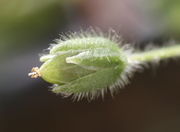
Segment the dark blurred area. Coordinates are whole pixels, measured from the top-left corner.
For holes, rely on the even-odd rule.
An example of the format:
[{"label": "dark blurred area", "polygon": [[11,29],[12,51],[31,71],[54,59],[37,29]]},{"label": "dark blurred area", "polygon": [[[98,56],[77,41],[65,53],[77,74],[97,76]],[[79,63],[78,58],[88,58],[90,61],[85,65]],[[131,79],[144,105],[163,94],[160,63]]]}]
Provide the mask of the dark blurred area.
[{"label": "dark blurred area", "polygon": [[74,102],[69,98],[64,99],[63,97],[54,94],[49,90],[51,85],[40,79],[32,79],[27,76],[33,66],[40,66],[39,55],[45,52],[43,49],[47,49],[54,39],[58,38],[60,33],[65,33],[69,31],[77,31],[88,28],[89,26],[100,27],[105,33],[111,28],[116,30],[119,35],[123,36],[125,42],[134,44],[138,47],[145,47],[152,43],[155,45],[171,44],[178,43],[180,39],[180,0],[83,0],[0,0],[0,76],[0,132],[73,132],[166,132],[180,132],[180,59],[163,61],[156,67],[152,66],[142,72],[137,72],[131,80],[131,83],[113,97],[108,92],[104,100],[100,98],[90,102],[84,99],[78,102]]}]

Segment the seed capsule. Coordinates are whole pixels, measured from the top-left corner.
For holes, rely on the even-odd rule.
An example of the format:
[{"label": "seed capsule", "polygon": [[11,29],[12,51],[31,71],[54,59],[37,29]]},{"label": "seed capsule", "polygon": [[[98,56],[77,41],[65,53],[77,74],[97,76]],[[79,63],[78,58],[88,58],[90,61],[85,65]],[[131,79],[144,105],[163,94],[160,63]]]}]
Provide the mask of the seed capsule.
[{"label": "seed capsule", "polygon": [[96,96],[100,95],[104,95],[104,93],[109,88],[112,93],[115,89],[114,86],[118,84],[121,85],[127,84],[128,80],[125,74],[127,70],[128,66],[127,59],[123,50],[119,48],[115,41],[108,39],[104,37],[86,36],[87,37],[78,37],[58,42],[58,44],[53,46],[50,50],[48,55],[43,55],[40,59],[43,63],[41,67],[32,74],[32,77],[41,76],[45,80],[50,83],[55,84],[51,90],[55,93],[62,93],[65,95],[73,95],[79,99],[82,97],[90,97],[91,100]]}]

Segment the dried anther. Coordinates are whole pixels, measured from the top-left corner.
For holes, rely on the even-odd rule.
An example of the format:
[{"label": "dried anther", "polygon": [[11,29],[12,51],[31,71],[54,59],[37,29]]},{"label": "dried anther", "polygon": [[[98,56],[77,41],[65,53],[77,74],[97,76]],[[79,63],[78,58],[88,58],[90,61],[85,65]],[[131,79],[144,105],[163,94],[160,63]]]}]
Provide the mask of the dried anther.
[{"label": "dried anther", "polygon": [[33,67],[31,71],[28,75],[29,76],[31,76],[31,78],[36,78],[41,77],[41,75],[39,71],[39,68],[37,67]]}]

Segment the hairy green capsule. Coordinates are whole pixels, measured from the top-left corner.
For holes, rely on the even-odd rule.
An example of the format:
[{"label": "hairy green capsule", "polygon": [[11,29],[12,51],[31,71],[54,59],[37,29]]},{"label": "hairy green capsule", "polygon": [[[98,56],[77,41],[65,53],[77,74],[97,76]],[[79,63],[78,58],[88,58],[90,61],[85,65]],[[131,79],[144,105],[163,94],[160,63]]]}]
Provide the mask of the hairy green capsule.
[{"label": "hairy green capsule", "polygon": [[86,37],[76,37],[69,39],[58,41],[58,43],[50,48],[49,54],[43,55],[39,60],[44,63],[42,65],[39,69],[35,68],[32,71],[37,73],[34,75],[31,73],[35,78],[41,76],[45,80],[50,83],[55,84],[51,90],[55,93],[62,93],[65,95],[73,95],[78,98],[85,97],[93,98],[99,95],[104,95],[104,92],[108,90],[108,87],[113,93],[115,85],[123,85],[127,83],[127,79],[124,74],[128,66],[126,55],[124,54],[123,49],[119,47],[115,41],[106,38],[102,36],[101,37],[90,36]]}]

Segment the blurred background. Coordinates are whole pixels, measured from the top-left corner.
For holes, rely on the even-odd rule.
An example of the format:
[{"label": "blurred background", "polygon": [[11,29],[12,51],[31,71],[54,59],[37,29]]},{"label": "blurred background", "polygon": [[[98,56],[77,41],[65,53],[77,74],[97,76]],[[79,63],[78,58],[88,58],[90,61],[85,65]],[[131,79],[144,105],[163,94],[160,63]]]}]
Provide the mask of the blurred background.
[{"label": "blurred background", "polygon": [[174,60],[162,61],[159,66],[146,69],[141,73],[136,73],[130,84],[112,98],[108,93],[103,101],[101,98],[91,102],[84,100],[77,102],[73,102],[70,98],[65,99],[50,92],[49,86],[52,86],[41,79],[32,79],[27,76],[33,66],[40,66],[39,55],[46,51],[42,50],[48,48],[49,44],[61,34],[70,31],[79,31],[80,28],[85,29],[90,26],[99,27],[106,33],[111,27],[116,30],[123,38],[125,42],[134,44],[142,49],[152,43],[156,46],[159,45],[179,43],[180,37],[180,0],[84,0],[0,0],[0,132],[81,132],[174,132],[180,132],[180,59]]}]

